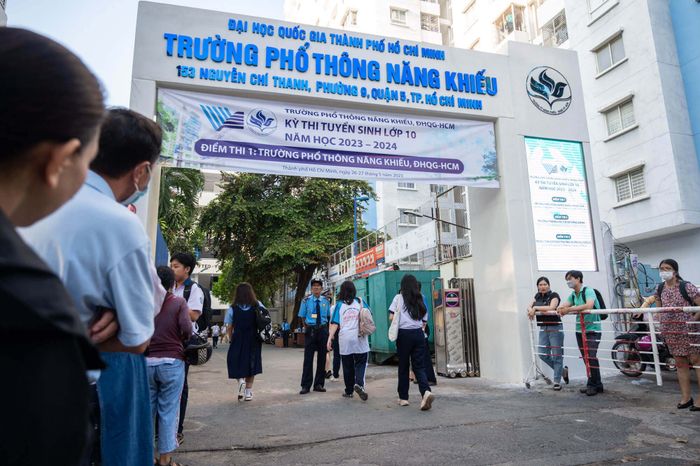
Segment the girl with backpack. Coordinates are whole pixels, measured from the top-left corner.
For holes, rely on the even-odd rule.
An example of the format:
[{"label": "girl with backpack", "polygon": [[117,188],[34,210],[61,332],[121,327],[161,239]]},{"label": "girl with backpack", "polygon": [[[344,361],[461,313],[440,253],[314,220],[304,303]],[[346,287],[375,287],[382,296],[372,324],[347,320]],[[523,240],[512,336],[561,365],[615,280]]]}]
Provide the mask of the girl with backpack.
[{"label": "girl with backpack", "polygon": [[[661,332],[671,353],[676,360],[677,374],[682,396],[681,402],[676,405],[678,409],[690,408],[690,411],[700,411],[700,406],[695,405],[692,395],[689,369],[691,365],[695,367],[698,383],[700,387],[700,335],[690,333],[700,333],[700,325],[686,323],[700,320],[700,312],[692,313],[684,312],[681,308],[672,312],[665,312],[660,314]],[[683,280],[680,276],[678,263],[672,259],[663,259],[659,265],[660,275],[663,281],[657,289],[656,293],[645,300],[643,307],[647,307],[655,302],[660,303],[660,307],[684,307],[700,305],[700,292],[696,286]]]},{"label": "girl with backpack", "polygon": [[424,329],[427,322],[427,309],[421,293],[419,284],[415,276],[408,274],[401,279],[400,293],[395,296],[389,308],[390,318],[393,324],[394,320],[398,320],[398,331],[396,339],[396,345],[399,358],[398,377],[399,406],[408,406],[409,378],[409,359],[419,385],[419,389],[422,396],[421,410],[427,410],[431,408],[434,396],[431,392],[425,369],[425,338]]},{"label": "girl with backpack", "polygon": [[365,401],[369,398],[365,388],[365,374],[368,363],[369,343],[367,335],[361,335],[360,315],[365,304],[362,299],[356,296],[356,289],[352,281],[345,281],[341,285],[336,304],[332,315],[327,346],[329,352],[333,349],[333,342],[336,332],[340,329],[338,336],[339,347],[343,369],[343,377],[345,384],[345,390],[342,397],[353,398],[353,392],[357,393],[361,400]]},{"label": "girl with backpack", "polygon": [[257,321],[258,308],[265,307],[258,301],[251,285],[245,282],[239,284],[236,288],[232,305],[226,313],[225,322],[227,326],[227,334],[230,344],[227,356],[228,375],[230,379],[238,379],[238,400],[252,401],[253,396],[252,390],[255,376],[262,373],[262,359],[261,354],[262,342],[259,337]]}]

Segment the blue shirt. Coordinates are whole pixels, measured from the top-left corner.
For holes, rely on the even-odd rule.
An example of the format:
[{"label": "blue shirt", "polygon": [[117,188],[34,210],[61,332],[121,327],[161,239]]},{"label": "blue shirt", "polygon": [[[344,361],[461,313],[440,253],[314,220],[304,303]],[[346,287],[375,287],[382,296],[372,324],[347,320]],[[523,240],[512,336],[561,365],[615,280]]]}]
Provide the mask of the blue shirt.
[{"label": "blue shirt", "polygon": [[94,318],[99,307],[115,309],[120,326],[118,340],[126,346],[138,346],[150,338],[154,329],[155,306],[154,291],[157,286],[154,282],[155,270],[150,257],[150,241],[138,217],[116,201],[113,192],[105,180],[90,170],[85,184],[71,200],[51,215],[20,232],[27,242],[62,280],[75,303],[83,322],[87,327]]},{"label": "blue shirt", "polygon": [[317,298],[312,295],[302,301],[298,316],[304,319],[307,326],[316,326],[316,302],[319,301],[321,325],[326,325],[330,320],[330,309],[331,305],[329,300],[323,296]]},{"label": "blue shirt", "polygon": [[283,322],[282,325],[282,331],[289,331],[290,329],[290,324],[287,322]]}]

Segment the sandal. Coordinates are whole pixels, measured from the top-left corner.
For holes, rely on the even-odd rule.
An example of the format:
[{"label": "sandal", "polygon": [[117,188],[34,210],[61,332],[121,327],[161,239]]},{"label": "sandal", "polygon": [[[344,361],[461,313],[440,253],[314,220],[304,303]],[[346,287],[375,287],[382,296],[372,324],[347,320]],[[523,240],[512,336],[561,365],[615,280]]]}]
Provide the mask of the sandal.
[{"label": "sandal", "polygon": [[685,403],[678,403],[677,405],[677,409],[685,409],[689,408],[694,407],[694,402],[693,398],[689,398],[691,399]]}]

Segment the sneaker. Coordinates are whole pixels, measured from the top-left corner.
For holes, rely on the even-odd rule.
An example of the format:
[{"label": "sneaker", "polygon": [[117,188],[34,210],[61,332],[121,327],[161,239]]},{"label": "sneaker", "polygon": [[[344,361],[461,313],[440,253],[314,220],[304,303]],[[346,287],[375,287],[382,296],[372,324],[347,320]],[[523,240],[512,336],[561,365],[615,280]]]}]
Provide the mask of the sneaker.
[{"label": "sneaker", "polygon": [[184,442],[184,434],[181,432],[177,433],[177,437],[176,435],[178,445],[182,445]]},{"label": "sneaker", "polygon": [[238,395],[238,401],[242,401],[244,397],[245,386],[245,382],[243,381],[242,380],[239,384]]},{"label": "sneaker", "polygon": [[569,383],[569,371],[568,366],[564,366],[562,374],[562,377],[564,381],[568,386]]},{"label": "sneaker", "polygon": [[329,380],[332,382],[337,382],[338,380],[339,379],[334,376],[331,376]]},{"label": "sneaker", "polygon": [[342,396],[346,398],[353,398],[353,393],[348,393],[350,394],[343,392]]},{"label": "sneaker", "polygon": [[600,392],[594,387],[588,387],[585,392],[587,396],[594,396],[598,394]]},{"label": "sneaker", "polygon": [[327,371],[325,375],[325,378],[328,379],[332,377],[332,373],[331,371]]},{"label": "sneaker", "polygon": [[408,406],[409,406],[409,404],[408,400],[399,399],[398,402],[399,405],[403,407]]},{"label": "sneaker", "polygon": [[363,401],[365,401],[368,399],[368,395],[363,387],[357,384],[354,385],[354,390]]},{"label": "sneaker", "polygon": [[553,390],[557,391],[561,391],[562,389],[562,387],[560,383],[555,383],[553,386]]},{"label": "sneaker", "polygon": [[426,411],[431,409],[432,403],[434,399],[434,395],[430,391],[426,391],[422,399],[421,404],[421,408],[420,406],[421,411]]},{"label": "sneaker", "polygon": [[245,395],[244,400],[246,401],[250,401],[253,399],[253,395],[252,390],[245,389]]}]

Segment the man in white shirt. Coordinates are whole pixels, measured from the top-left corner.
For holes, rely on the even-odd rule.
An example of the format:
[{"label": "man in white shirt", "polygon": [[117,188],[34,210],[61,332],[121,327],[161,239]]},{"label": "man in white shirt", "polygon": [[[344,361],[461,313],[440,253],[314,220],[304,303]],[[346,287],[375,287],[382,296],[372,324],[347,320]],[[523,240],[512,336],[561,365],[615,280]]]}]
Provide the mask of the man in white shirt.
[{"label": "man in white shirt", "polygon": [[[202,314],[204,303],[204,294],[200,286],[191,279],[190,277],[196,265],[196,260],[192,254],[186,253],[177,253],[171,256],[170,266],[174,273],[176,282],[173,292],[175,296],[183,297],[187,301],[190,312],[190,317],[193,322],[196,322]],[[180,417],[177,437],[180,444],[184,443],[184,436],[183,431],[188,399],[188,379],[189,365],[186,361],[185,368],[185,380],[180,401]],[[198,329],[195,324],[194,333],[205,329]]]}]

